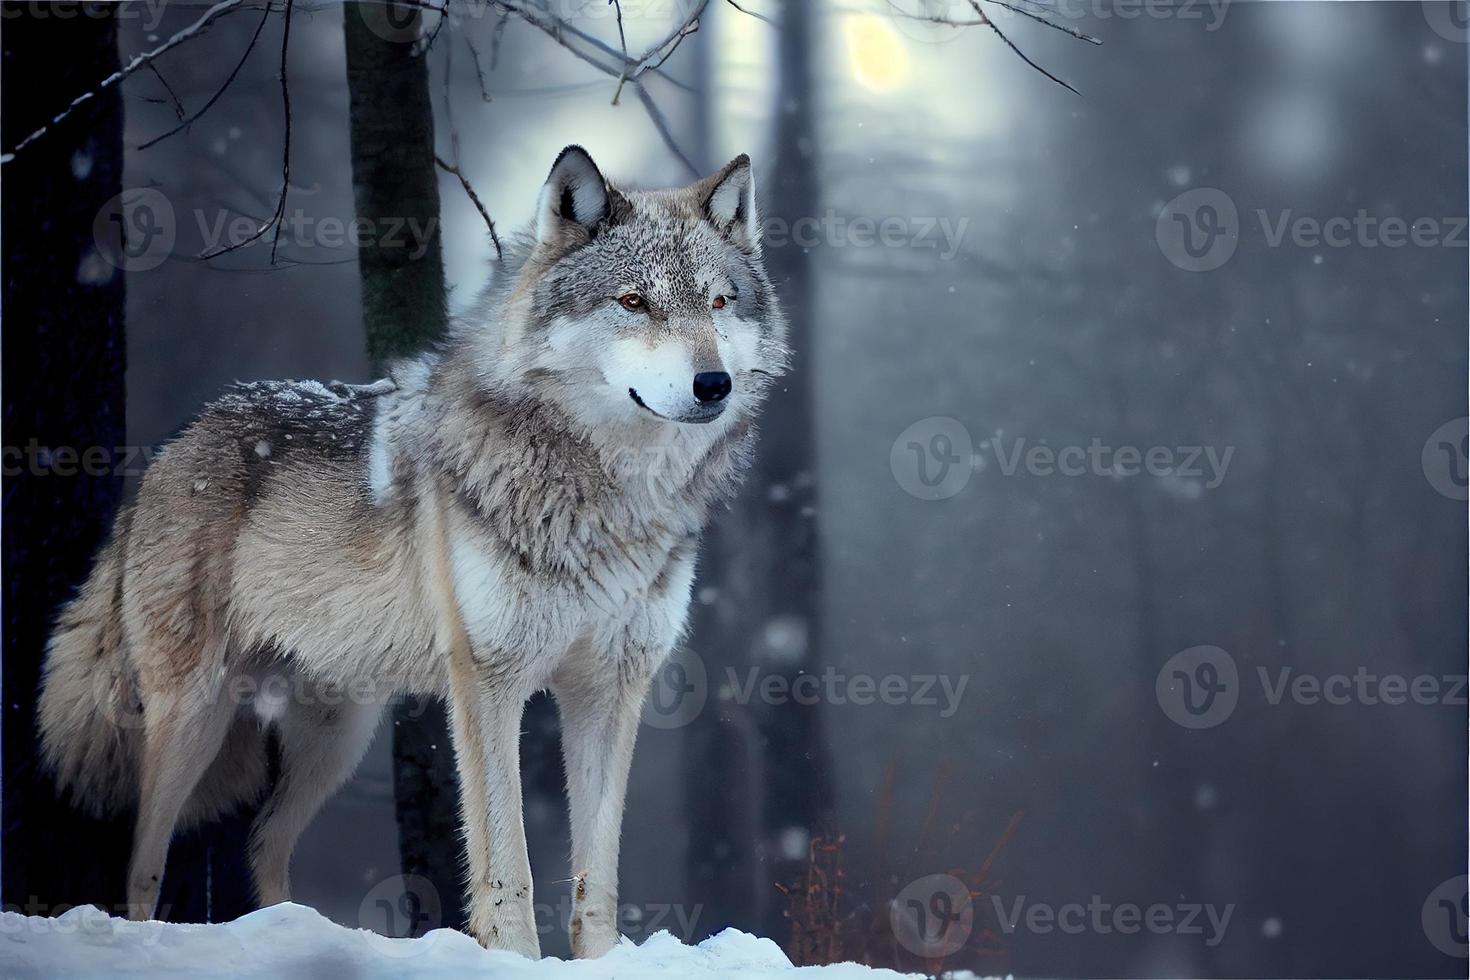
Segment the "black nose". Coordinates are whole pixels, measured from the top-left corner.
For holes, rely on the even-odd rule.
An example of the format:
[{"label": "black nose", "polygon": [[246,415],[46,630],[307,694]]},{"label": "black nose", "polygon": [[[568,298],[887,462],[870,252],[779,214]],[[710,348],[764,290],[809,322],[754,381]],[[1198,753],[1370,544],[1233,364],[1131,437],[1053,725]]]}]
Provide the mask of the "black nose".
[{"label": "black nose", "polygon": [[722,401],[732,390],[731,378],[726,372],[703,372],[695,375],[693,382],[693,393],[698,401],[706,403]]}]

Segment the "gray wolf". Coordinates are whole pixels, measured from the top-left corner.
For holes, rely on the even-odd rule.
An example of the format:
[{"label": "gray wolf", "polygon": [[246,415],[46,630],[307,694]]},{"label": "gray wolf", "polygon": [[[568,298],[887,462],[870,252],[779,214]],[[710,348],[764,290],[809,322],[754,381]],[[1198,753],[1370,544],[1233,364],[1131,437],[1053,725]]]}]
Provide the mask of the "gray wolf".
[{"label": "gray wolf", "polygon": [[[598,956],[616,943],[617,862],[624,795],[641,705],[653,674],[684,632],[698,540],[712,509],[732,494],[752,449],[754,412],[788,360],[785,324],[762,261],[751,164],[743,155],[712,176],[680,190],[639,191],[612,186],[581,147],[562,152],[541,191],[533,224],[517,238],[487,290],[434,351],[392,366],[389,379],[367,386],[291,382],[241,384],[212,404],[154,460],[77,596],[61,611],[48,651],[39,713],[44,759],[73,799],[96,812],[137,808],[127,892],[132,917],[152,916],[174,829],[265,796],[252,832],[251,869],[263,905],[288,899],[288,861],[302,829],[360,761],[388,696],[425,691],[448,699],[462,802],[472,934],[487,946],[539,956],[518,769],[519,726],[528,696],[549,688],[561,714],[570,807],[575,892],[569,929],[575,955]],[[268,781],[265,726],[278,732],[279,770]]]}]

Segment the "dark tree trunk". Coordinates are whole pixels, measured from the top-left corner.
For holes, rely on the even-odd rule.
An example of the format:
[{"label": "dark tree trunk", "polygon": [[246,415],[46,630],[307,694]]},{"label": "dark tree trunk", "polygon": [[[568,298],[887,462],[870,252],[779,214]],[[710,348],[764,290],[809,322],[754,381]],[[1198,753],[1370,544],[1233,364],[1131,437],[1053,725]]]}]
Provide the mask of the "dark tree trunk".
[{"label": "dark tree trunk", "polygon": [[[392,237],[385,234],[365,234],[359,253],[362,306],[368,353],[379,370],[395,357],[415,354],[447,333],[448,318],[439,226],[440,206],[434,155],[434,131],[427,62],[419,40],[421,21],[419,8],[405,5],[349,2],[344,8],[345,47],[350,103],[351,160],[356,217],[377,231],[414,221],[422,233]],[[458,790],[451,739],[443,706],[433,698],[411,698],[394,706],[392,713],[394,791],[402,873],[426,878],[435,890],[444,921],[421,923],[423,928],[464,926],[461,835],[458,813]]]},{"label": "dark tree trunk", "polygon": [[[814,471],[817,458],[812,327],[816,304],[810,251],[789,246],[779,257],[781,274],[778,286],[790,323],[790,344],[800,358],[771,401],[762,434],[764,445],[748,500],[759,504],[759,518],[769,534],[767,594],[770,607],[761,654],[791,679],[820,662],[822,646],[818,491]],[[762,749],[767,775],[763,782],[765,844],[771,849],[774,880],[792,882],[806,869],[807,853],[782,854],[781,838],[790,829],[816,836],[833,832],[831,757],[819,705],[790,703],[767,706],[761,718]],[[777,50],[780,90],[777,100],[776,159],[772,160],[769,211],[792,225],[799,216],[815,214],[821,197],[814,100],[817,90],[811,62],[815,49],[813,3],[784,3]],[[780,933],[783,908],[771,902],[762,920],[766,936]]]},{"label": "dark tree trunk", "polygon": [[[45,645],[56,609],[86,577],[92,556],[109,530],[123,490],[114,449],[125,444],[124,274],[102,259],[94,240],[94,220],[122,190],[122,101],[116,88],[91,101],[4,166],[3,231],[4,262],[3,421],[6,445],[3,482],[4,904],[38,914],[53,914],[72,904],[95,902],[114,910],[122,906],[132,820],[88,821],[56,797],[53,782],[37,769],[36,698]],[[118,66],[116,22],[111,15],[66,18],[35,15],[30,4],[5,4],[3,11],[3,128],[0,143],[7,151]],[[102,447],[109,461],[106,475],[65,475],[59,455],[48,473],[31,447]]]},{"label": "dark tree trunk", "polygon": [[351,159],[356,216],[371,229],[359,251],[362,302],[369,355],[379,364],[396,357],[414,354],[446,333],[448,321],[439,224],[440,206],[434,155],[434,133],[427,62],[419,44],[411,40],[420,19],[419,9],[398,4],[359,3],[355,0],[343,9],[350,104]]},{"label": "dark tree trunk", "polygon": [[[37,770],[34,712],[45,645],[56,611],[84,580],[95,551],[108,533],[122,497],[126,439],[124,247],[148,247],[137,239],[133,199],[123,194],[123,110],[120,90],[113,86],[5,165],[3,236],[5,250],[4,415],[6,443],[27,455],[6,457],[4,481],[4,902],[48,915],[80,902],[122,912],[133,819],[131,813],[106,822],[88,819],[57,798],[51,779]],[[115,8],[102,6],[86,17],[6,3],[4,22],[4,133],[0,143],[10,148],[120,66]],[[157,914],[162,920],[199,922],[232,919],[254,907],[245,854],[251,812],[242,812],[180,835],[172,842]],[[109,462],[80,471],[58,454],[46,473],[32,463],[31,447],[101,452]]]},{"label": "dark tree trunk", "polygon": [[[799,358],[793,371],[777,387],[763,412],[758,456],[739,499],[709,534],[701,567],[700,588],[713,587],[713,601],[697,607],[693,645],[704,661],[710,678],[710,706],[689,728],[690,887],[710,913],[704,924],[712,931],[735,922],[773,936],[785,933],[784,906],[774,885],[794,883],[806,869],[806,847],[784,854],[790,843],[831,832],[831,772],[819,704],[722,704],[713,694],[729,668],[760,667],[761,676],[783,675],[789,681],[818,662],[821,640],[820,589],[810,326],[814,304],[810,257],[801,249],[789,248],[768,253],[778,293],[791,323],[791,343]],[[778,34],[777,157],[764,169],[771,176],[763,213],[789,221],[814,213],[819,196],[811,67],[812,4],[783,3]],[[756,841],[749,841],[751,823],[760,829]]]}]

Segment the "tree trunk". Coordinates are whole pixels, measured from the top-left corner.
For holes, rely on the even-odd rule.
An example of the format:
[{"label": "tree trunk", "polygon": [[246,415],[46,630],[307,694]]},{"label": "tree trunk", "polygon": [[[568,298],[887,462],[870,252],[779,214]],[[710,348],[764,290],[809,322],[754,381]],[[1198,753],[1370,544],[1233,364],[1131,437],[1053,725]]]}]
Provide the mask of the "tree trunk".
[{"label": "tree trunk", "polygon": [[[103,259],[94,240],[94,221],[123,189],[122,101],[117,87],[99,95],[4,166],[3,233],[5,260],[3,353],[4,495],[3,563],[4,819],[3,900],[6,908],[51,915],[77,903],[96,902],[114,910],[122,906],[132,820],[126,817],[104,823],[84,818],[57,796],[52,780],[38,769],[35,706],[45,646],[55,611],[82,581],[113,520],[123,489],[116,448],[125,445],[124,273]],[[0,145],[8,150],[53,117],[66,103],[118,68],[117,26],[111,9],[92,17],[36,16],[30,4],[4,6],[3,123]],[[33,447],[76,450],[100,446],[108,461],[99,475],[82,475],[56,455],[48,468]]]},{"label": "tree trunk", "polygon": [[[714,693],[727,669],[759,667],[762,677],[777,675],[792,679],[818,662],[821,639],[820,594],[811,331],[814,297],[810,257],[799,248],[768,252],[779,296],[791,323],[791,344],[798,353],[796,368],[776,388],[763,414],[758,454],[740,497],[709,533],[701,567],[701,589],[713,588],[712,601],[696,607],[693,645],[705,663],[711,687],[710,708],[690,726],[687,794],[691,825],[689,864],[691,890],[708,906],[711,931],[735,922],[773,936],[784,932],[783,906],[774,885],[795,882],[806,870],[805,838],[832,832],[831,773],[819,705],[719,703]],[[788,221],[813,213],[819,198],[811,65],[812,4],[782,4],[778,39],[777,155],[766,170],[772,177],[765,212]],[[760,786],[759,836],[750,854],[746,814]]]},{"label": "tree trunk", "polygon": [[[356,216],[369,230],[359,250],[362,307],[369,355],[380,370],[393,358],[415,354],[448,332],[448,317],[439,225],[440,214],[427,60],[417,41],[421,19],[418,8],[398,4],[354,3],[344,6],[345,45],[350,102],[351,159]],[[395,705],[392,713],[394,790],[402,874],[425,877],[436,891],[444,921],[419,923],[419,927],[463,927],[462,849],[454,757],[445,712],[436,698],[411,699]],[[412,220],[425,236],[387,233]]]}]

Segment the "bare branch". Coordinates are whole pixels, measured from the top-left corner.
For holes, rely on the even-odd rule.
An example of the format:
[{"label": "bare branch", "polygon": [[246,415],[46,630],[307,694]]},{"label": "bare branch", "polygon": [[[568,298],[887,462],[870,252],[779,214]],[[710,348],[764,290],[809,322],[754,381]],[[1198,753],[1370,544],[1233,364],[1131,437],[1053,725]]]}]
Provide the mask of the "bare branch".
[{"label": "bare branch", "polygon": [[[480,90],[482,101],[487,102],[493,101],[489,91],[488,84],[479,53],[468,31],[461,31],[461,35],[469,51]],[[502,29],[501,25],[505,23],[508,15],[502,15],[501,20],[497,22],[495,32],[492,36],[492,70],[498,47],[498,37]]]},{"label": "bare branch", "polygon": [[[1022,4],[1041,6],[1040,0],[984,0],[1033,20],[1050,28],[1095,45],[1103,44],[1101,39],[1055,21],[1041,11],[1032,9]],[[903,19],[952,27],[993,26],[993,22],[974,0],[969,0],[969,5],[976,11],[977,19],[960,19],[944,15],[916,13],[895,8],[891,8],[892,15]]]},{"label": "bare branch", "polygon": [[1020,50],[1001,29],[995,22],[986,15],[979,5],[979,0],[969,0],[970,5],[978,15],[985,19],[991,29],[1006,45],[1015,55],[1032,68],[1073,93],[1080,96],[1080,92],[1071,85],[1040,66]]},{"label": "bare branch", "polygon": [[8,152],[0,155],[0,165],[10,162],[16,154],[66,119],[81,106],[98,96],[103,91],[117,85],[167,52],[202,33],[213,21],[226,14],[242,8],[250,0],[222,0],[203,13],[198,20],[178,32],[158,47],[135,57],[125,66],[105,78],[92,89],[78,96],[48,123],[23,139]]},{"label": "bare branch", "polygon": [[[443,94],[444,114],[449,134],[453,164],[435,154],[435,163],[442,169],[456,177],[485,222],[499,259],[503,259],[503,250],[493,221],[484,205],[460,167],[460,137],[453,111],[451,88],[452,68],[452,45],[445,48],[444,90]],[[478,72],[478,59],[475,66]],[[471,48],[472,57],[475,51]],[[483,93],[483,77],[481,81]]]},{"label": "bare branch", "polygon": [[1039,11],[1031,10],[1021,4],[1028,3],[1038,4],[1038,0],[1017,0],[1016,4],[1003,0],[986,0],[989,2],[1038,22],[1052,29],[1060,31],[1080,40],[1096,45],[1102,45],[1101,39],[1066,25],[1053,21]]},{"label": "bare branch", "polygon": [[493,31],[491,41],[490,69],[494,71],[497,67],[500,48],[510,19],[510,12],[505,10],[497,22]]},{"label": "bare branch", "polygon": [[263,14],[250,41],[240,59],[222,84],[200,109],[173,128],[139,145],[137,150],[145,150],[159,142],[188,128],[213,106],[230,86],[244,66],[256,44],[272,11],[271,3],[267,3],[263,9]]},{"label": "bare branch", "polygon": [[725,0],[729,5],[741,13],[766,23],[773,26],[778,26],[776,21],[768,16],[745,8],[736,0]]},{"label": "bare branch", "polygon": [[[615,9],[621,52],[625,65],[628,61],[628,55],[625,30],[624,31],[623,15],[620,0],[607,0]],[[619,76],[616,89],[612,99],[612,105],[617,106],[627,78],[626,67]]]},{"label": "bare branch", "polygon": [[632,84],[648,116],[668,148],[680,161],[693,176],[698,176],[699,172],[690,159],[677,144],[667,120],[643,85],[635,80]]},{"label": "bare branch", "polygon": [[181,119],[186,114],[181,100],[167,80],[151,61],[147,67],[163,86],[167,93],[174,109],[176,116]]},{"label": "bare branch", "polygon": [[503,259],[503,249],[494,222],[475,190],[457,165],[452,165],[436,155],[435,162],[439,167],[457,178],[467,195],[480,213],[486,225],[499,259]]},{"label": "bare branch", "polygon": [[285,214],[290,178],[290,157],[292,126],[292,118],[288,79],[288,58],[292,11],[294,0],[286,0],[285,5],[280,64],[280,74],[284,119],[284,132],[281,189],[273,215],[258,227],[255,232],[238,242],[201,253],[198,258],[206,260],[246,246],[261,238],[266,232],[274,229],[270,259],[271,265],[275,264],[281,224]]}]

